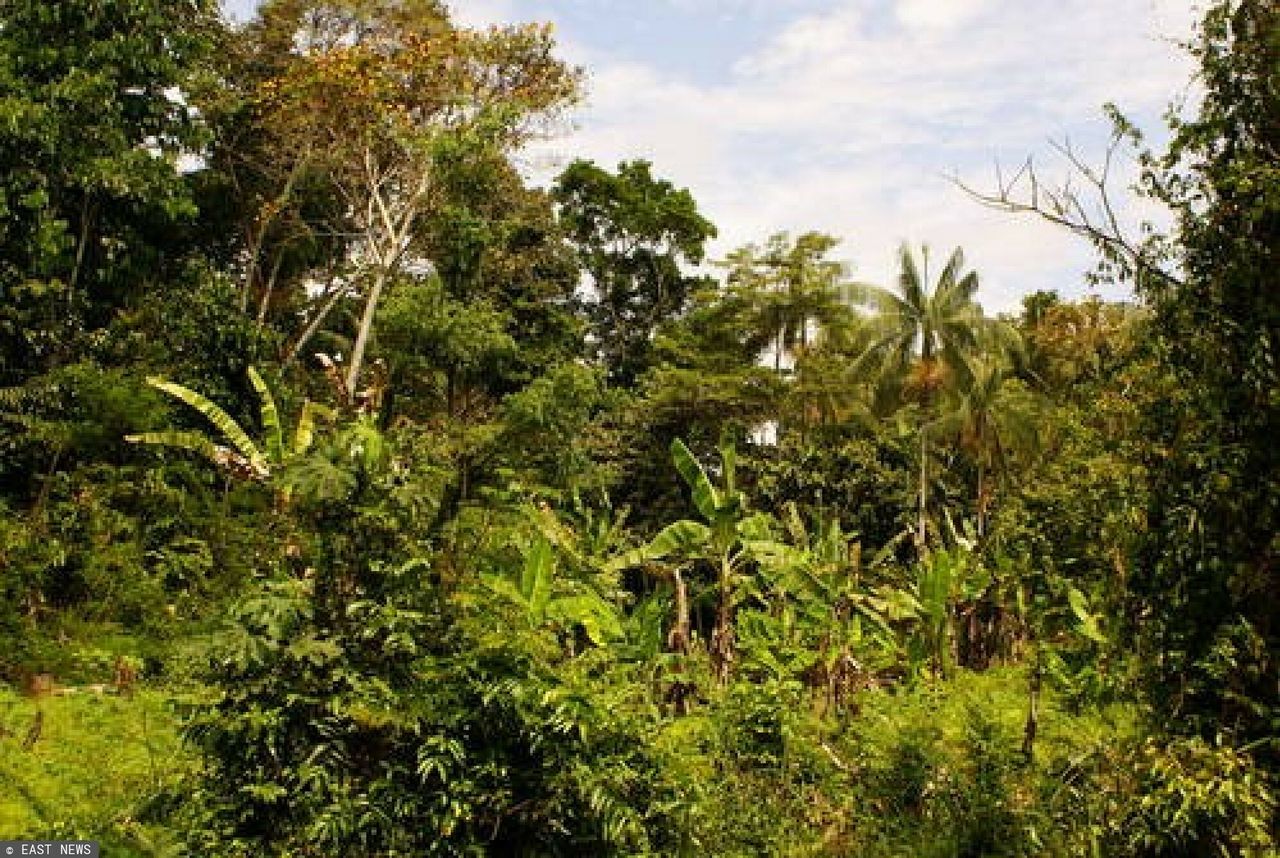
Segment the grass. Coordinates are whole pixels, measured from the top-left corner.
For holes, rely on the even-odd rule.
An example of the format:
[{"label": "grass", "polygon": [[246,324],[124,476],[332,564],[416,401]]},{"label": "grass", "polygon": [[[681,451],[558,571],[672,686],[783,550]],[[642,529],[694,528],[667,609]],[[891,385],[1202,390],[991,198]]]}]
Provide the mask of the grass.
[{"label": "grass", "polygon": [[[141,690],[131,698],[87,692],[32,700],[0,686],[0,812],[0,838],[80,837],[102,841],[105,854],[115,856],[160,855],[167,838],[162,829],[138,820],[146,800],[186,772],[192,764],[179,739],[170,697],[158,690]],[[28,748],[24,744],[38,713],[43,713],[39,737]]]}]

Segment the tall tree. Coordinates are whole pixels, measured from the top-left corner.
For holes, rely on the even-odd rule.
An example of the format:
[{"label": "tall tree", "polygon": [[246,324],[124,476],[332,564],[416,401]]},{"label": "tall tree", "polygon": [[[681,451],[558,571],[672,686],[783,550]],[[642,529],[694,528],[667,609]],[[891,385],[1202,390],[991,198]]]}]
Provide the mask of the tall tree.
[{"label": "tall tree", "polygon": [[939,421],[939,428],[943,433],[953,435],[972,459],[976,473],[975,496],[976,531],[979,537],[985,536],[987,519],[994,495],[991,480],[1007,478],[1009,466],[1021,456],[1035,450],[1039,442],[1043,410],[1038,399],[1019,382],[1011,377],[1000,360],[987,357],[969,360],[964,386],[951,389],[945,413]]},{"label": "tall tree", "polygon": [[346,371],[347,389],[357,388],[382,294],[401,272],[432,263],[420,250],[421,219],[442,204],[444,188],[440,178],[452,162],[517,148],[577,96],[579,74],[553,56],[550,28],[534,25],[476,30],[454,27],[440,3],[342,0],[302,3],[280,0],[263,11],[270,16],[280,5],[292,13],[296,26],[292,41],[299,59],[260,86],[265,127],[280,152],[309,165],[343,204],[324,228],[348,236],[355,272],[342,291],[358,293],[361,307]]},{"label": "tall tree", "polygon": [[637,161],[620,164],[615,174],[583,160],[570,165],[557,180],[553,192],[569,236],[592,283],[586,307],[594,347],[613,384],[631,386],[652,363],[652,337],[660,325],[681,313],[700,278],[686,273],[683,266],[702,262],[706,242],[717,234],[714,225],[700,214],[690,192],[653,176],[649,162]]},{"label": "tall tree", "polygon": [[200,151],[202,134],[198,119],[182,98],[209,52],[217,20],[213,0],[74,0],[52,4],[35,0],[13,0],[0,5],[0,237],[0,387],[15,384],[36,373],[83,357],[88,336],[103,329],[126,302],[166,279],[184,256],[179,228],[196,214],[190,191],[178,165],[180,157]]},{"label": "tall tree", "polygon": [[970,371],[966,356],[975,352],[984,341],[1010,336],[1002,327],[985,318],[975,300],[979,280],[975,271],[965,272],[963,251],[956,247],[933,283],[929,283],[928,248],[922,252],[922,264],[918,264],[909,246],[903,245],[899,252],[900,271],[896,290],[864,285],[854,288],[856,298],[877,310],[872,322],[872,340],[859,362],[878,382],[880,405],[894,408],[911,401],[919,407],[919,478],[916,539],[919,552],[927,548],[929,431],[939,393],[951,381],[967,381]]},{"label": "tall tree", "polygon": [[1280,362],[1280,70],[1280,6],[1260,0],[1222,0],[1209,6],[1191,50],[1199,63],[1205,93],[1197,116],[1173,121],[1173,136],[1164,158],[1148,160],[1147,191],[1172,207],[1177,217],[1178,277],[1151,277],[1139,283],[1153,304],[1161,359],[1176,379],[1176,395],[1151,415],[1153,488],[1143,586],[1157,610],[1153,631],[1168,705],[1206,733],[1225,731],[1244,740],[1275,735],[1280,711],[1280,588],[1276,580],[1280,556]]},{"label": "tall tree", "polygon": [[1176,228],[1166,236],[1147,224],[1142,239],[1124,233],[1108,174],[1116,151],[1126,144],[1141,147],[1140,131],[1112,106],[1113,141],[1100,167],[1090,167],[1067,144],[1059,147],[1072,171],[1071,180],[1056,189],[1041,180],[1029,164],[991,193],[970,193],[980,202],[1004,211],[1033,214],[1089,239],[1100,253],[1100,276],[1130,281],[1152,306],[1157,369],[1170,373],[1172,384],[1149,412],[1150,526],[1137,586],[1148,600],[1134,613],[1146,613],[1165,710],[1208,735],[1225,731],[1244,737],[1275,736],[1280,663],[1280,589],[1275,583],[1280,484],[1280,373],[1275,356],[1280,348],[1280,292],[1276,282],[1280,250],[1280,146],[1280,9],[1266,0],[1217,0],[1208,4],[1196,34],[1186,46],[1198,63],[1203,95],[1192,117],[1170,111],[1171,139],[1163,155],[1140,150],[1141,192],[1170,209]]},{"label": "tall tree", "polygon": [[730,286],[747,291],[756,305],[757,321],[761,329],[772,335],[772,347],[775,371],[781,373],[783,356],[806,348],[822,328],[836,327],[847,323],[849,312],[840,290],[849,270],[845,264],[826,258],[839,242],[833,237],[816,232],[807,232],[793,239],[784,232],[771,236],[764,246],[748,245],[729,254],[724,263]]}]

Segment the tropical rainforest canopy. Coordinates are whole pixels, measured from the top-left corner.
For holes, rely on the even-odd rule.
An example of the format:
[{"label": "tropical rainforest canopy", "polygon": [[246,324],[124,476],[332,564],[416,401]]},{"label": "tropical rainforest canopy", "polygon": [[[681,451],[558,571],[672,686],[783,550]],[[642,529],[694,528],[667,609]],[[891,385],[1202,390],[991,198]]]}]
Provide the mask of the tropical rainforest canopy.
[{"label": "tropical rainforest canopy", "polygon": [[717,230],[692,196],[643,162],[569,164],[547,189],[533,185],[514,160],[529,142],[561,130],[585,83],[541,25],[464,28],[435,0],[268,0],[246,25],[228,25],[212,0],[4,0],[0,27],[0,836],[96,838],[111,855],[275,856],[575,855],[1263,856],[1276,854],[1280,743],[1280,11],[1271,0],[1214,0],[1184,47],[1198,61],[1200,98],[1169,116],[1168,145],[1158,152],[1114,109],[1115,141],[1139,159],[1138,193],[1168,211],[1170,228],[1125,236],[1068,187],[1022,199],[1001,187],[982,201],[1055,221],[1097,246],[1100,277],[1131,286],[1133,303],[1028,294],[1020,314],[991,317],[977,303],[979,277],[959,249],[903,246],[895,283],[857,283],[835,237],[782,231],[714,260],[707,249]]}]

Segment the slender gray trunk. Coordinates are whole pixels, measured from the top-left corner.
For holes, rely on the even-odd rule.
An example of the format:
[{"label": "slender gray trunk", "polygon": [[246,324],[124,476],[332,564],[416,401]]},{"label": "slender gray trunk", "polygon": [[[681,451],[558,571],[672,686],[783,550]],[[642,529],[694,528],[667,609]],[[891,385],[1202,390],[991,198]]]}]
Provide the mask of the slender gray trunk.
[{"label": "slender gray trunk", "polygon": [[263,294],[260,302],[256,319],[256,328],[260,332],[265,324],[265,320],[283,260],[283,253],[276,258],[269,277],[264,285]]},{"label": "slender gray trunk", "polygon": [[302,350],[316,333],[338,301],[347,294],[347,290],[344,286],[336,289],[320,308],[291,348],[284,360],[284,366],[289,366],[298,358]]},{"label": "slender gray trunk", "polygon": [[364,308],[352,354],[346,382],[348,391],[355,397],[364,358],[381,294],[388,278],[388,270],[384,267],[379,267]]}]

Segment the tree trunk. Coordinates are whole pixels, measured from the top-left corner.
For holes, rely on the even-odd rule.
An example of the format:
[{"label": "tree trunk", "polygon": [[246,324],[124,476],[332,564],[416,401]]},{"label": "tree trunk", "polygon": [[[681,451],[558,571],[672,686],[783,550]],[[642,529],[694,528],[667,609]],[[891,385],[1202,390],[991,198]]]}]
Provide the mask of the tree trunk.
[{"label": "tree trunk", "polygon": [[920,431],[920,463],[918,501],[917,551],[920,558],[926,557],[927,552],[927,501],[928,483],[927,460],[927,428],[922,424]]},{"label": "tree trunk", "polygon": [[302,350],[317,332],[339,300],[347,294],[346,286],[338,288],[329,296],[325,299],[283,359],[284,366],[288,367],[299,358]]},{"label": "tree trunk", "polygon": [[686,655],[689,650],[691,632],[687,582],[683,579],[680,569],[676,568],[672,571],[675,605],[674,604],[675,615],[674,622],[667,639],[668,650]]},{"label": "tree trunk", "polygon": [[1038,646],[1030,674],[1028,689],[1029,705],[1027,718],[1025,723],[1022,753],[1025,759],[1029,762],[1033,759],[1034,745],[1038,727],[1038,709],[1042,678],[1041,654]]},{"label": "tree trunk", "polygon": [[716,677],[720,685],[726,685],[730,677],[735,656],[735,647],[733,623],[732,596],[730,588],[731,574],[727,568],[721,568],[720,585],[715,624],[711,633],[710,652]]},{"label": "tree trunk", "polygon": [[381,294],[387,281],[389,272],[385,267],[379,267],[364,308],[352,354],[346,382],[347,388],[353,398],[355,397],[364,358]]},{"label": "tree trunk", "polygon": [[281,253],[276,259],[270,274],[264,285],[263,292],[256,318],[256,331],[260,334],[265,325],[265,320],[284,257]]},{"label": "tree trunk", "polygon": [[977,535],[980,540],[985,534],[986,512],[987,499],[986,495],[985,470],[983,464],[979,461],[977,477],[976,524]]}]

